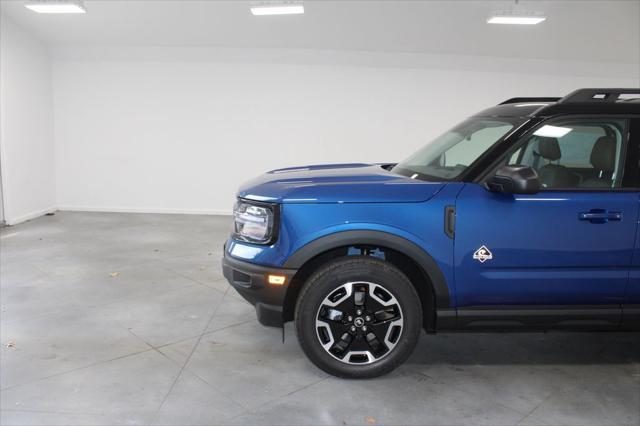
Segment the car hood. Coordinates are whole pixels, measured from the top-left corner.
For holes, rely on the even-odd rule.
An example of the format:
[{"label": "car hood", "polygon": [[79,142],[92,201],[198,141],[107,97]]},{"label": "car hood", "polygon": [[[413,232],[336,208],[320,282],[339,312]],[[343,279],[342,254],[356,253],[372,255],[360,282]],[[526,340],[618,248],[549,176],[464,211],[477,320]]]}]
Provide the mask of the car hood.
[{"label": "car hood", "polygon": [[244,184],[239,191],[239,197],[258,201],[284,203],[343,203],[386,202],[417,202],[429,200],[442,188],[443,184],[412,179],[389,171],[377,164],[331,164],[279,169],[268,172]]}]

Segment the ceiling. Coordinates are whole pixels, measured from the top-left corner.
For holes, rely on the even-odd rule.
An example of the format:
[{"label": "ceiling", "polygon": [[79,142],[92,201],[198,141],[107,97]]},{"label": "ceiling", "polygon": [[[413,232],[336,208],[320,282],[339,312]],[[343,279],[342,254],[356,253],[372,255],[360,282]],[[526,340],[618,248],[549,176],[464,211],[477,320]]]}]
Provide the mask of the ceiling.
[{"label": "ceiling", "polygon": [[640,0],[557,0],[551,1],[521,0],[517,8],[544,11],[548,18],[547,22],[534,26],[487,25],[485,20],[492,10],[513,7],[513,1],[453,0],[446,1],[322,0],[305,0],[305,15],[273,16],[252,16],[249,11],[249,1],[189,0],[86,0],[87,15],[40,15],[25,9],[23,0],[1,0],[0,12],[34,33],[51,46],[92,46],[96,45],[149,46],[191,46],[287,48],[434,53],[627,63],[640,64]]}]

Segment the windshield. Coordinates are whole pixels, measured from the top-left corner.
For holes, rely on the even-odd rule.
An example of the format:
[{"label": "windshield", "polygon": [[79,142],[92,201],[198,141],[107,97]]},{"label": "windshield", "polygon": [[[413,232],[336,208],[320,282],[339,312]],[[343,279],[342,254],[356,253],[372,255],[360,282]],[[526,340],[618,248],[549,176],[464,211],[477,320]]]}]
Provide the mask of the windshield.
[{"label": "windshield", "polygon": [[391,171],[413,178],[428,180],[450,181],[455,179],[485,152],[501,139],[517,125],[524,121],[523,119],[501,118],[482,118],[477,117],[468,119],[428,144],[410,157],[394,167]]}]

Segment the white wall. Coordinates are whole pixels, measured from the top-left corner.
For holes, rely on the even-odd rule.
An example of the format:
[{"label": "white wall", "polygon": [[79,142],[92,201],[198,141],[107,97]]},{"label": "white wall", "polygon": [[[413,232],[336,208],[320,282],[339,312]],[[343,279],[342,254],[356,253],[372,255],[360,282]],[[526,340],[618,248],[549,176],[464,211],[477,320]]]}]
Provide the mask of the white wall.
[{"label": "white wall", "polygon": [[5,220],[10,225],[56,210],[55,168],[53,133],[52,89],[51,61],[46,47],[3,15],[0,24],[0,155],[3,191],[2,191]]},{"label": "white wall", "polygon": [[640,72],[637,64],[564,63],[493,58],[308,51],[175,49],[66,48],[55,51],[54,69],[56,161],[59,205],[61,209],[175,212],[229,212],[238,185],[252,176],[277,167],[330,162],[376,162],[401,160],[428,140],[466,116],[513,96],[561,96],[579,87],[640,86]]}]

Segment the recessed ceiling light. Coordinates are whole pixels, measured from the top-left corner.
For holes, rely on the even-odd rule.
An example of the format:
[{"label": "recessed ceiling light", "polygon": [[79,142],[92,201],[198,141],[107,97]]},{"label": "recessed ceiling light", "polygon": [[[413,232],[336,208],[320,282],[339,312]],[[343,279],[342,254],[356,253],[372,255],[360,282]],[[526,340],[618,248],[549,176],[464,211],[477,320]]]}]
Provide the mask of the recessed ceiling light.
[{"label": "recessed ceiling light", "polygon": [[250,8],[252,14],[257,16],[270,15],[279,15],[300,14],[304,14],[304,7],[301,1],[277,1],[271,2],[267,1],[263,2],[253,3]]},{"label": "recessed ceiling light", "polygon": [[505,10],[493,12],[491,16],[487,19],[487,23],[492,24],[501,24],[524,25],[533,25],[538,24],[546,20],[546,16],[540,12],[525,11]]},{"label": "recessed ceiling light", "polygon": [[60,14],[81,14],[86,13],[82,0],[33,0],[26,3],[25,7],[37,13]]}]

